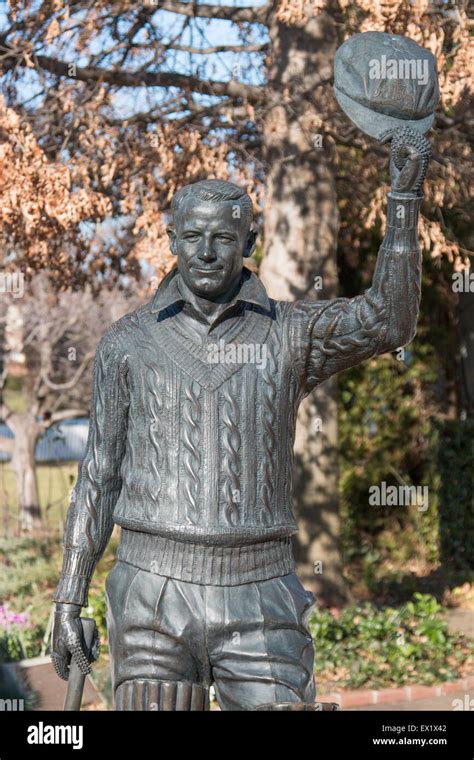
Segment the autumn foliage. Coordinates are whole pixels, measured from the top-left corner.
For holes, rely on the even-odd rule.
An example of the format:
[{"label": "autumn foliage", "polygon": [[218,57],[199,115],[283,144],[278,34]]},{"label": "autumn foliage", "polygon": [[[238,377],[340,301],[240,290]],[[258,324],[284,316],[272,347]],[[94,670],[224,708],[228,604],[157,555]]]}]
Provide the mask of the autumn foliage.
[{"label": "autumn foliage", "polygon": [[[152,17],[162,4],[137,5],[129,0],[95,2],[93,6],[56,0],[37,4],[26,0],[10,0],[10,27],[0,41],[1,62],[6,79],[5,100],[0,107],[0,228],[9,262],[31,272],[50,267],[60,284],[128,273],[138,275],[142,263],[150,264],[160,276],[170,265],[165,232],[170,199],[178,186],[205,177],[227,177],[231,174],[253,194],[258,212],[264,207],[265,170],[260,138],[266,106],[265,89],[245,84],[246,70],[238,71],[244,89],[233,95],[232,80],[228,84],[228,98],[200,101],[197,93],[211,83],[180,79],[148,111],[117,117],[117,94],[121,88],[113,84],[118,71],[132,72],[139,87],[141,73],[169,67],[169,54],[186,30],[185,22],[172,43],[165,43]],[[427,201],[420,231],[423,247],[432,258],[446,257],[456,270],[469,264],[460,222],[467,213],[470,192],[468,133],[473,64],[465,5],[422,0],[355,0],[282,1],[265,7],[276,14],[283,25],[303,25],[311,14],[328,13],[336,16],[341,28],[341,41],[355,32],[374,30],[406,34],[433,52],[438,62],[442,98],[432,135],[435,154],[427,185]],[[363,231],[383,221],[387,151],[370,142],[347,121],[335,102],[328,83],[309,128],[323,133],[323,144],[336,148],[341,212],[340,248],[355,246]],[[35,107],[19,105],[22,76],[31,69],[50,79]],[[90,81],[73,69],[79,58],[90,61]],[[255,64],[261,76],[266,59],[271,52],[267,45]],[[71,77],[60,75],[59,62],[72,61]],[[167,9],[183,13],[183,3],[167,3]],[[244,48],[248,33],[244,24],[240,25]],[[100,221],[114,219],[104,234]],[[122,34],[118,31],[119,18],[129,27]],[[291,101],[291,87],[281,97]],[[353,177],[357,175],[357,194],[353,193]],[[104,41],[109,33],[114,44]]]}]

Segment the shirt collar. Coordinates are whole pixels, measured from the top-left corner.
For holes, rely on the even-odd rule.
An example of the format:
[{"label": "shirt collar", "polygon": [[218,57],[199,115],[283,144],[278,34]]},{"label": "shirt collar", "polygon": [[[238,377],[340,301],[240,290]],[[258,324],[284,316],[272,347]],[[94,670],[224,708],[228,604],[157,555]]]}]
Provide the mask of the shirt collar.
[{"label": "shirt collar", "polygon": [[[228,308],[240,301],[251,303],[261,307],[267,311],[271,311],[271,304],[265,288],[257,275],[244,267],[242,274],[239,291],[231,302],[229,303]],[[179,301],[186,302],[186,301],[179,289],[179,284],[181,277],[176,267],[163,278],[151,302],[151,313],[158,312]]]}]

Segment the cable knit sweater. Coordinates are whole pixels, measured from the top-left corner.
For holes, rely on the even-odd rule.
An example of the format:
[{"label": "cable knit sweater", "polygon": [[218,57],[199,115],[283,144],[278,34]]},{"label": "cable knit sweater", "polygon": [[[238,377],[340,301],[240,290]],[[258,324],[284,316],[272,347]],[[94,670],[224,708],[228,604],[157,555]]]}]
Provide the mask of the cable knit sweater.
[{"label": "cable knit sweater", "polygon": [[147,570],[182,580],[217,585],[246,583],[286,574],[294,569],[290,536],[297,531],[291,499],[295,421],[299,403],[316,386],[335,373],[382,352],[394,350],[410,342],[415,332],[420,298],[420,256],[416,231],[420,197],[393,194],[389,194],[387,230],[379,253],[372,285],[361,297],[323,301],[278,302],[270,299],[257,277],[244,269],[239,294],[202,339],[184,316],[177,269],[163,280],[152,301],[109,326],[101,339],[95,356],[89,432],[86,450],[67,515],[62,575],[53,600],[87,605],[87,591],[92,574],[108,542],[115,522],[123,528],[118,558]]}]

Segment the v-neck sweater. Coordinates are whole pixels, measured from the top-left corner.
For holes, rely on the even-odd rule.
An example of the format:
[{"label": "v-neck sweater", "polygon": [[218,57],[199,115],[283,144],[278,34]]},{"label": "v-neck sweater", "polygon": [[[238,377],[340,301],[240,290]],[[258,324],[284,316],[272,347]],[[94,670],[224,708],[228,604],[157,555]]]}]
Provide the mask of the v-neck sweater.
[{"label": "v-neck sweater", "polygon": [[249,303],[242,284],[242,298],[204,338],[199,338],[181,313],[182,305],[176,300],[159,309],[150,302],[112,324],[100,340],[94,364],[92,400],[88,441],[67,516],[63,569],[54,600],[86,604],[90,578],[116,523],[123,529],[117,558],[148,571],[190,582],[218,585],[236,585],[283,575],[295,570],[290,538],[298,530],[292,503],[293,449],[297,410],[302,399],[328,377],[367,358],[404,346],[415,334],[420,292],[420,255],[416,232],[420,198],[390,195],[388,207],[388,223],[371,287],[361,296],[324,301],[305,300],[286,302],[269,299],[260,282],[251,281],[254,295]]}]

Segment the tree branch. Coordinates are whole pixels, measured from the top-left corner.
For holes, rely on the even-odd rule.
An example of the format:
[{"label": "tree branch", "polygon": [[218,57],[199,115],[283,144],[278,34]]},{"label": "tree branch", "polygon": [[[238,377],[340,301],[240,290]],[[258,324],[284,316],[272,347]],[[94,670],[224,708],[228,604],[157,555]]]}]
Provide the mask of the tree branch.
[{"label": "tree branch", "polygon": [[268,44],[262,43],[263,44],[243,45],[220,45],[212,47],[205,47],[201,48],[176,44],[165,46],[170,49],[197,55],[201,54],[208,55],[216,53],[227,53],[225,52],[241,53],[266,52],[269,48]]},{"label": "tree branch", "polygon": [[0,407],[0,419],[6,422],[7,420],[13,412],[11,409],[9,409],[7,405],[1,402]]},{"label": "tree branch", "polygon": [[[201,94],[213,96],[228,96],[234,98],[242,98],[253,103],[262,101],[264,97],[264,89],[257,86],[248,85],[232,80],[227,82],[203,80],[191,75],[183,75],[172,72],[136,72],[104,69],[92,66],[81,68],[72,63],[64,62],[45,56],[34,56],[34,60],[39,68],[52,74],[82,81],[106,83],[120,87],[176,87],[197,92]],[[25,60],[12,52],[3,61],[2,71],[10,69],[15,65],[26,65]]]},{"label": "tree branch", "polygon": [[71,408],[69,409],[62,410],[52,413],[49,422],[52,424],[65,419],[72,419],[80,417],[88,416],[88,410],[82,409],[77,409]]},{"label": "tree branch", "polygon": [[271,2],[259,7],[243,7],[223,6],[208,4],[199,4],[192,2],[181,2],[177,0],[159,0],[155,8],[192,17],[197,17],[229,20],[237,23],[241,22],[258,23],[265,24],[271,7]]},{"label": "tree branch", "polygon": [[81,364],[71,379],[64,383],[55,383],[48,378],[46,371],[41,372],[41,380],[49,389],[61,391],[73,388],[77,383],[94,355],[94,351],[90,351],[85,356]]},{"label": "tree branch", "polygon": [[8,375],[8,368],[6,360],[5,363],[1,373],[0,374],[0,389],[3,389],[4,386]]}]

